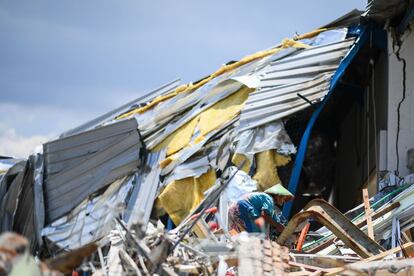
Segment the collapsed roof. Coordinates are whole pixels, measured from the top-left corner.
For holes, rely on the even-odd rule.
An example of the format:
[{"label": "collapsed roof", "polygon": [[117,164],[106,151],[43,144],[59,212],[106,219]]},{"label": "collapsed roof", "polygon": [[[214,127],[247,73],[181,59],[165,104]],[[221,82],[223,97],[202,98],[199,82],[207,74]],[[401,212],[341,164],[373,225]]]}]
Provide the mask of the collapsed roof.
[{"label": "collapsed roof", "polygon": [[[275,169],[289,162],[296,153],[295,164],[289,183],[284,183],[292,192],[296,191],[307,143],[312,127],[348,66],[365,43],[370,26],[356,23],[360,13],[355,11],[322,28],[283,41],[275,46],[224,65],[208,76],[192,83],[181,85],[176,81],[167,84],[106,114],[64,133],[58,139],[43,144],[43,152],[17,163],[2,176],[0,186],[1,200],[0,219],[2,231],[14,230],[29,237],[33,251],[44,246],[61,250],[71,250],[96,240],[108,243],[108,234],[115,228],[114,220],[120,217],[128,227],[139,224],[147,225],[151,215],[159,217],[166,213],[178,227],[201,203],[205,194],[221,184],[226,177],[237,175],[246,190],[263,190],[281,181]],[[285,128],[284,119],[310,107],[313,111],[300,144],[293,144]],[[284,211],[288,215],[292,207],[288,205]],[[223,203],[221,212],[227,213]]]}]

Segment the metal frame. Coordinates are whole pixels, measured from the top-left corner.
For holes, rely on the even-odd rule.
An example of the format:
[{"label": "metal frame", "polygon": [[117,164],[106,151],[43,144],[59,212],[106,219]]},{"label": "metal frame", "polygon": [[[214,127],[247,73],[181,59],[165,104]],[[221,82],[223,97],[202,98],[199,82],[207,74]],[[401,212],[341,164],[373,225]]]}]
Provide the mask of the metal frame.
[{"label": "metal frame", "polygon": [[345,216],[338,210],[327,202],[321,199],[314,199],[305,206],[304,211],[301,212],[292,217],[288,224],[277,240],[280,245],[284,245],[300,223],[311,218],[315,219],[326,227],[356,253],[361,257],[366,258],[380,253],[385,250],[375,241],[370,238],[360,229],[356,226]]}]

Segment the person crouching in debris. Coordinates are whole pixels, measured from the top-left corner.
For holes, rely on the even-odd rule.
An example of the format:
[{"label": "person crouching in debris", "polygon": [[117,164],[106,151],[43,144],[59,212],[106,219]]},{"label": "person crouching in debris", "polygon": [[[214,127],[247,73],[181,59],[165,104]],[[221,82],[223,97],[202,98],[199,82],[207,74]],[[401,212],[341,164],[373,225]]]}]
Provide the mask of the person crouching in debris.
[{"label": "person crouching in debris", "polygon": [[[286,202],[292,200],[294,196],[286,189],[281,184],[277,184],[268,189],[263,192],[254,192],[243,195],[241,199],[231,205],[229,209],[229,215],[230,229],[234,229],[238,232],[246,231],[250,233],[257,232],[263,232],[264,229],[268,229],[270,224],[276,232],[281,233],[288,222],[283,216],[281,211],[279,208]],[[262,216],[267,225],[258,225],[255,221]],[[266,231],[267,236],[270,234]]]}]

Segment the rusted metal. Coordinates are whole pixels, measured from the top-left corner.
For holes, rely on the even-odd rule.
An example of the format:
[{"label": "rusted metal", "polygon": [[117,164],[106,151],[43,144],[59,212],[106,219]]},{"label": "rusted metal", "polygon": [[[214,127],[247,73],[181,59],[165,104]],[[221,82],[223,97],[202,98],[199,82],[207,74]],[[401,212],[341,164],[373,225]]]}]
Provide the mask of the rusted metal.
[{"label": "rusted metal", "polygon": [[327,202],[321,199],[314,199],[305,206],[304,211],[297,214],[292,218],[283,232],[282,232],[277,241],[280,245],[284,245],[285,243],[294,232],[297,226],[304,221],[310,218],[316,219],[319,222],[325,226],[335,235],[340,239],[350,248],[361,257],[366,258],[380,253],[385,250],[380,245],[370,238],[347,218],[338,210]]},{"label": "rusted metal", "polygon": [[[313,247],[309,250],[304,250],[308,253],[312,253],[314,254],[326,248],[332,244],[333,244],[334,239],[335,237],[331,236],[333,237],[329,237],[321,243],[314,247]],[[400,207],[400,202],[395,202],[390,205],[382,209],[375,212],[372,216],[372,220],[375,220],[380,217],[397,208]],[[366,225],[366,220],[364,215],[363,217],[353,223],[359,228],[361,228]]]}]

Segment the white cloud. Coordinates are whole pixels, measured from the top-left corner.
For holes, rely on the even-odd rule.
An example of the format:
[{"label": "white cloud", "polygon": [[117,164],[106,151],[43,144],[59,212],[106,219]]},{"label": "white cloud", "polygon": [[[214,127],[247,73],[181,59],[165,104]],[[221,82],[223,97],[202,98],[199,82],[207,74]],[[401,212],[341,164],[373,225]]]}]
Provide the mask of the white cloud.
[{"label": "white cloud", "polygon": [[30,154],[34,152],[37,147],[51,138],[50,136],[44,136],[38,135],[27,137],[22,136],[17,133],[15,129],[7,126],[7,125],[0,123],[0,155],[9,156],[20,158],[26,158]]}]

